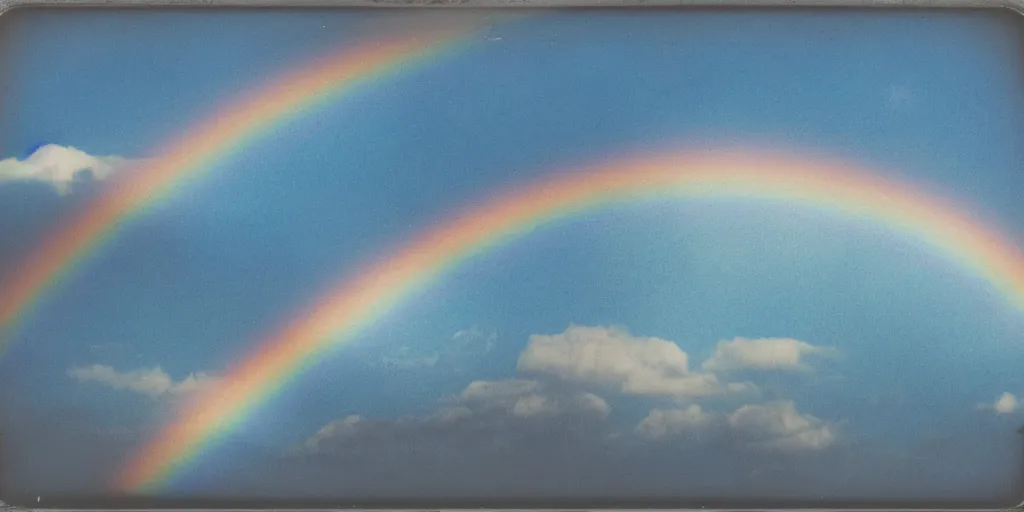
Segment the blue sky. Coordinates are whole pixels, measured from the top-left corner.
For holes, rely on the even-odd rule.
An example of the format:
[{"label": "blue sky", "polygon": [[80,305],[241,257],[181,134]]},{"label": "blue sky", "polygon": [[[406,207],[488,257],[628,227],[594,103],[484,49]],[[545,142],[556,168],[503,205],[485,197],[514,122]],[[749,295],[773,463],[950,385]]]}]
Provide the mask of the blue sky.
[{"label": "blue sky", "polygon": [[[921,244],[877,225],[791,206],[752,201],[653,201],[592,212],[559,223],[466,263],[397,308],[353,343],[326,356],[167,487],[168,495],[244,497],[571,496],[1011,499],[1019,469],[1024,315],[982,281],[949,263]],[[726,145],[835,156],[883,174],[923,182],[955,199],[1023,245],[1024,109],[1021,32],[1007,13],[838,12],[547,12],[493,26],[458,51],[289,121],[243,148],[133,223],[45,299],[0,363],[0,433],[4,439],[2,489],[14,496],[104,493],[109,476],[190,397],[211,390],[227,367],[290,315],[364,262],[457,208],[507,187],[575,165],[633,153]],[[132,171],[117,159],[142,159],[242,89],[286,72],[307,59],[388,29],[405,14],[390,12],[91,12],[23,11],[9,16],[0,135],[0,275],[104,187],[102,178],[65,188],[39,177],[43,160],[73,172],[84,161],[97,174]],[[717,381],[699,394],[687,378]]]}]

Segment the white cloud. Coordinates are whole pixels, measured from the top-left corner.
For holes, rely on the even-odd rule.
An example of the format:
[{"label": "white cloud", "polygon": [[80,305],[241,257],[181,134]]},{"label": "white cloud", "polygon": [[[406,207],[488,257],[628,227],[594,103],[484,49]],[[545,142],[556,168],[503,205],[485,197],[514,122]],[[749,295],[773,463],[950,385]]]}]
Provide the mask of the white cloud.
[{"label": "white cloud", "polygon": [[711,371],[722,371],[746,369],[763,370],[778,370],[789,371],[810,369],[803,361],[807,356],[828,356],[836,354],[834,349],[815,346],[808,343],[789,338],[771,338],[749,339],[738,337],[732,340],[718,342],[714,355],[702,363],[702,368]]},{"label": "white cloud", "polygon": [[635,432],[642,436],[654,439],[660,439],[698,430],[707,426],[713,421],[715,415],[705,412],[699,405],[691,405],[686,408],[669,410],[661,409],[653,409],[643,421],[636,427]]},{"label": "white cloud", "polygon": [[713,395],[727,390],[714,374],[689,372],[688,355],[673,342],[653,337],[635,337],[623,329],[611,327],[592,327],[573,325],[559,335],[531,335],[526,349],[521,353],[517,366],[517,370],[553,375],[567,381],[611,384],[619,386],[623,393],[636,395],[695,396]]},{"label": "white cloud", "polygon": [[1009,392],[1005,392],[996,399],[994,403],[990,404],[981,404],[979,408],[991,410],[999,414],[1011,414],[1017,411],[1020,407],[1020,401],[1015,395]]},{"label": "white cloud", "polygon": [[71,368],[67,373],[69,377],[81,383],[96,384],[119,390],[124,390],[152,397],[158,397],[166,395],[181,395],[196,392],[208,387],[217,381],[216,377],[203,373],[194,373],[179,381],[174,381],[161,367],[157,367],[126,372],[120,372],[109,366],[96,364],[95,365]]},{"label": "white cloud", "polygon": [[752,447],[786,451],[804,451],[825,449],[836,441],[836,435],[831,427],[812,415],[799,413],[792,401],[779,401],[769,403],[744,405],[728,416],[728,424],[736,432],[747,439]]},{"label": "white cloud", "polygon": [[114,156],[93,156],[73,147],[49,144],[37,148],[27,159],[8,158],[0,161],[0,183],[7,181],[39,181],[49,183],[61,194],[69,193],[72,184],[80,173],[89,172],[93,180],[105,180],[115,173],[137,162],[122,157]]},{"label": "white cloud", "polygon": [[350,415],[345,418],[333,421],[322,427],[312,436],[304,441],[304,446],[311,451],[317,451],[322,443],[328,441],[351,436],[355,434],[360,423],[365,421],[363,417],[358,415]]}]

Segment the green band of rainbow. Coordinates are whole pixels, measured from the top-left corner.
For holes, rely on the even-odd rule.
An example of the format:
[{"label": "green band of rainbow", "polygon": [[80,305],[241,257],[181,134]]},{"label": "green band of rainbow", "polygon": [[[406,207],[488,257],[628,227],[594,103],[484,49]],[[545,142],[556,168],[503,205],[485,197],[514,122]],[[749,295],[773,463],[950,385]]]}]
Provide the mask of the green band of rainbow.
[{"label": "green band of rainbow", "polygon": [[951,261],[989,282],[1017,307],[1024,308],[1024,259],[1014,244],[951,202],[921,194],[921,188],[873,175],[839,163],[787,157],[724,153],[677,154],[629,159],[582,169],[556,173],[524,188],[506,193],[437,225],[338,286],[292,318],[285,328],[257,342],[255,350],[228,373],[223,386],[190,405],[124,468],[116,485],[124,491],[138,493],[155,491],[282,388],[316,362],[329,349],[350,340],[400,302],[469,258],[526,235],[536,228],[575,213],[651,197],[682,198],[743,198],[776,200],[869,220],[920,240]]},{"label": "green band of rainbow", "polygon": [[0,356],[13,337],[16,324],[31,313],[43,296],[114,235],[120,227],[175,191],[184,182],[194,179],[210,168],[211,164],[223,159],[282,122],[367,83],[387,77],[440,54],[471,33],[468,29],[446,30],[424,31],[365,42],[316,62],[278,81],[245,94],[192,129],[182,138],[168,145],[156,158],[139,168],[125,172],[131,175],[117,183],[80,214],[47,238],[2,283],[4,292],[0,298]]}]

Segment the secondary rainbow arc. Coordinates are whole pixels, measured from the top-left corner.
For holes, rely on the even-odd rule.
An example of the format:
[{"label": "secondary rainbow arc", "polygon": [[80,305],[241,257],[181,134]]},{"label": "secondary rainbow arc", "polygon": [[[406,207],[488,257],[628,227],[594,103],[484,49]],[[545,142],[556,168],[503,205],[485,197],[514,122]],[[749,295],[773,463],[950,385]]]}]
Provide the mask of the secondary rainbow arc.
[{"label": "secondary rainbow arc", "polygon": [[139,167],[125,172],[126,177],[113,184],[78,215],[52,233],[1,281],[3,293],[0,297],[0,356],[13,338],[18,322],[29,316],[45,295],[112,238],[119,228],[177,190],[181,184],[208,171],[212,164],[229,156],[274,127],[327,100],[341,96],[361,85],[390,76],[410,66],[440,55],[474,32],[476,27],[468,23],[466,27],[435,29],[375,38],[331,54],[264,86],[245,92],[157,152],[156,156]]}]

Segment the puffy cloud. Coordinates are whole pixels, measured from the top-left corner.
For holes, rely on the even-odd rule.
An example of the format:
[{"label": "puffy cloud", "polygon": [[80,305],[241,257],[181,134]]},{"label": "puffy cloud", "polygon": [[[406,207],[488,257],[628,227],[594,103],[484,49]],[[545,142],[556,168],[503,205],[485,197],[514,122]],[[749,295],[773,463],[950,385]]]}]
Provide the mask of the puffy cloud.
[{"label": "puffy cloud", "polygon": [[820,450],[830,446],[836,441],[836,436],[831,427],[812,415],[799,413],[792,401],[778,401],[764,404],[756,404],[744,405],[728,416],[728,425],[743,438],[747,439],[752,447],[784,451]]},{"label": "puffy cloud", "polygon": [[40,147],[24,160],[9,158],[0,161],[0,183],[7,181],[37,181],[49,183],[61,194],[67,194],[77,179],[88,177],[94,180],[103,180],[135,163],[135,161],[116,156],[94,156],[73,147],[49,144]]},{"label": "puffy cloud", "polygon": [[778,370],[789,371],[810,369],[802,361],[809,356],[827,356],[836,354],[834,349],[815,346],[808,343],[789,338],[771,338],[749,339],[738,337],[732,340],[719,342],[713,355],[702,364],[703,369],[711,371],[722,371],[748,369],[759,370]]},{"label": "puffy cloud", "polygon": [[999,414],[1011,414],[1017,411],[1020,407],[1020,401],[1015,395],[1009,392],[1005,392],[997,398],[993,404],[981,404],[979,408],[991,410]]},{"label": "puffy cloud", "polygon": [[714,419],[714,415],[706,412],[698,405],[691,405],[684,409],[667,410],[663,409],[652,409],[647,417],[642,420],[635,430],[636,434],[653,439],[659,439],[695,431],[708,426]]},{"label": "puffy cloud", "polygon": [[620,381],[656,379],[666,376],[677,376],[688,374],[688,356],[674,343],[658,338],[633,337],[624,329],[600,327],[571,326],[560,335],[530,335],[529,344],[518,360],[518,369],[550,373],[572,380],[599,382],[613,380]]},{"label": "puffy cloud", "polygon": [[690,373],[688,355],[673,342],[658,338],[632,336],[627,330],[611,327],[593,327],[573,325],[559,335],[531,335],[526,349],[521,353],[517,366],[517,370],[552,375],[567,381],[611,384],[619,386],[623,393],[635,395],[658,395],[684,397],[708,396],[728,390],[713,373]]},{"label": "puffy cloud", "polygon": [[121,372],[110,366],[96,364],[89,366],[75,367],[68,370],[67,375],[78,382],[88,384],[96,384],[118,390],[124,390],[156,398],[165,395],[181,395],[199,391],[215,383],[218,378],[204,373],[194,373],[189,375],[181,381],[175,381],[159,366],[149,369]]}]

